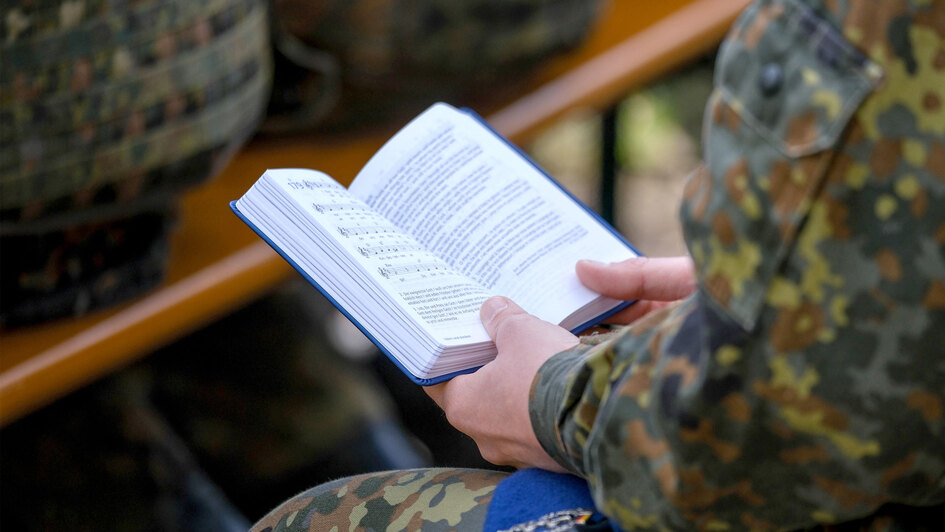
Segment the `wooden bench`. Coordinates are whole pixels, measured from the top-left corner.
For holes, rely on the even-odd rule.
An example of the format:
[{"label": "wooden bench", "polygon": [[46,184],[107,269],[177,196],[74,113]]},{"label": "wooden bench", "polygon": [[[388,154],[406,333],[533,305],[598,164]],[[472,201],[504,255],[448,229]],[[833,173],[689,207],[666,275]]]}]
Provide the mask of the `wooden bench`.
[{"label": "wooden bench", "polygon": [[[182,200],[181,223],[173,239],[167,280],[157,289],[137,300],[75,320],[64,320],[0,333],[0,427],[221,317],[260,296],[295,273],[292,269],[228,210],[228,201],[239,197],[266,168],[291,166],[319,168],[341,180],[349,180],[393,131],[379,131],[353,138],[328,138],[316,134],[250,142],[214,181],[188,193]],[[580,49],[545,66],[517,95],[493,110],[479,109],[494,127],[513,141],[521,144],[575,108],[607,109],[629,92],[712,50],[747,0],[663,0],[659,3],[612,0],[594,33]]]}]

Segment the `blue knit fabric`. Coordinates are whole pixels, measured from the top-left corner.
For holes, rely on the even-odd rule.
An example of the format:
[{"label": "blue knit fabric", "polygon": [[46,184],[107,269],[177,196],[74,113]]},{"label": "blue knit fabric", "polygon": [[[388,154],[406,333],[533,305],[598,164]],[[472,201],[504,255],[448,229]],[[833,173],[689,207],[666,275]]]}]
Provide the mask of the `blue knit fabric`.
[{"label": "blue knit fabric", "polygon": [[487,513],[484,531],[493,532],[536,519],[547,514],[563,510],[583,508],[594,509],[595,507],[585,480],[569,474],[561,474],[533,468],[518,471],[501,481],[496,488]]}]

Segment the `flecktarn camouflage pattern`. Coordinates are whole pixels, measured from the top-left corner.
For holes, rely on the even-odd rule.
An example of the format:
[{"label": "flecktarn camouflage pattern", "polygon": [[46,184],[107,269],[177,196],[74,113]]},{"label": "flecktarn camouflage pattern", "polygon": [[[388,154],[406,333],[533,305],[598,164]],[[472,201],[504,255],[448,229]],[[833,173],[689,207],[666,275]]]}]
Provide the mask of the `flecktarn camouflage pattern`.
[{"label": "flecktarn camouflage pattern", "polygon": [[[273,0],[275,25],[310,48],[320,74],[316,75],[282,62],[277,62],[273,99],[264,131],[269,131],[275,123],[295,122],[302,126],[294,115],[310,101],[323,100],[335,81],[343,86],[334,111],[322,122],[326,127],[412,116],[429,105],[430,100],[448,100],[458,105],[494,91],[497,83],[507,86],[524,78],[538,65],[581,44],[601,12],[602,0]],[[334,62],[334,68],[324,69],[326,56]]]},{"label": "flecktarn camouflage pattern", "polygon": [[460,530],[481,530],[494,489],[505,473],[472,469],[428,468],[410,470],[364,474],[323,484],[296,496],[271,512],[252,528],[256,532],[311,531],[345,530],[369,532],[415,530],[429,532]]},{"label": "flecktarn camouflage pattern", "polygon": [[945,1],[769,0],[754,3],[741,17],[719,52],[714,91],[705,118],[705,165],[688,184],[681,212],[687,241],[700,278],[698,293],[675,306],[642,319],[609,344],[557,355],[543,367],[533,387],[532,418],[541,443],[558,461],[587,478],[599,508],[624,530],[781,530],[853,522],[837,529],[908,530],[941,528],[945,497]]},{"label": "flecktarn camouflage pattern", "polygon": [[167,262],[170,234],[176,221],[170,205],[157,205],[154,210],[144,210],[131,216],[88,223],[77,223],[65,229],[0,236],[0,326],[10,327],[28,324],[63,315],[81,315],[90,310],[123,301],[157,285],[163,278]]},{"label": "flecktarn camouflage pattern", "polygon": [[579,43],[588,32],[602,6],[599,0],[576,2],[569,0],[418,0],[325,0],[318,2],[295,0],[275,0],[276,14],[290,32],[316,47],[337,55],[345,66],[346,75],[361,84],[406,83],[416,86],[436,80],[447,81],[456,75],[469,80],[533,63]]},{"label": "flecktarn camouflage pattern", "polygon": [[[213,177],[254,130],[263,114],[271,79],[267,10],[264,0],[143,0],[130,3],[100,0],[24,0],[0,5],[0,246],[4,247],[1,324],[23,323],[67,314],[80,314],[93,307],[138,294],[160,280],[176,196],[185,187]],[[163,230],[154,231],[153,214],[164,212]],[[130,274],[147,261],[146,277]],[[143,243],[128,242],[130,237],[153,239]],[[135,227],[144,219],[148,228]]]},{"label": "flecktarn camouflage pattern", "polygon": [[206,179],[254,128],[267,96],[270,70],[266,10],[262,0],[207,0],[143,1],[131,3],[87,0],[63,0],[42,2],[15,2],[0,9],[0,58],[0,218],[4,222],[27,220],[102,203],[128,202],[155,191],[172,192],[184,185]]}]

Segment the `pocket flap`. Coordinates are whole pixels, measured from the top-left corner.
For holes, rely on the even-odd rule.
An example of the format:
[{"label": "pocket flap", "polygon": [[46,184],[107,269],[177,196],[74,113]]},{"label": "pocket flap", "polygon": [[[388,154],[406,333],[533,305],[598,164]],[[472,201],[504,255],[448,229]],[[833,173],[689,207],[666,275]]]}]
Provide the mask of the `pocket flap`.
[{"label": "pocket flap", "polygon": [[854,48],[833,25],[798,0],[770,0],[753,3],[739,19],[721,48],[716,68],[715,91],[707,107],[704,136],[705,167],[691,179],[681,213],[687,242],[700,274],[703,288],[725,313],[746,330],[754,328],[773,277],[779,271],[795,243],[798,230],[805,224],[837,149],[841,149],[843,135],[851,118],[882,78],[882,69]]},{"label": "pocket flap", "polygon": [[876,86],[882,75],[881,69],[856,49],[831,25],[806,6],[795,0],[757,2],[745,12],[720,50],[715,79],[716,88],[720,95],[744,122],[789,157],[799,157],[820,151],[834,144],[863,98]]}]

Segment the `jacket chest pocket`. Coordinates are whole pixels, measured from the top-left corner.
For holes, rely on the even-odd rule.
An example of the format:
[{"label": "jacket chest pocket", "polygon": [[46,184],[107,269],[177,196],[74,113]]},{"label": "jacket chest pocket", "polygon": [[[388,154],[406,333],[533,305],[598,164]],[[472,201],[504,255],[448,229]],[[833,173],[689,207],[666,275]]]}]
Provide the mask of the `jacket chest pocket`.
[{"label": "jacket chest pocket", "polygon": [[742,14],[719,51],[714,82],[715,90],[707,108],[704,123],[705,166],[688,183],[681,212],[688,245],[700,272],[703,289],[722,310],[746,330],[754,329],[768,286],[794,242],[797,230],[804,222],[850,119],[882,77],[881,69],[849,44],[836,28],[798,0],[772,0],[755,3]]}]

